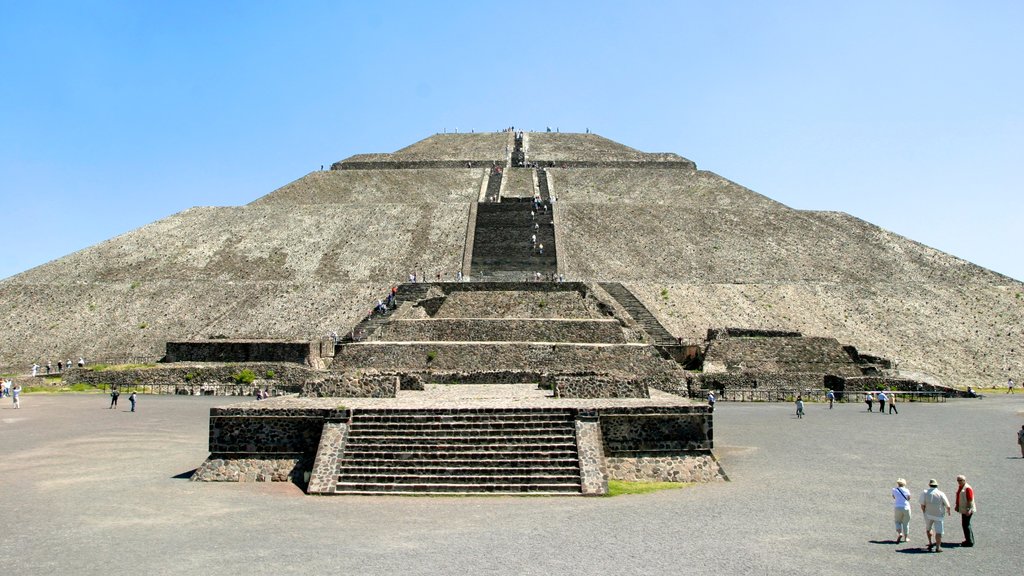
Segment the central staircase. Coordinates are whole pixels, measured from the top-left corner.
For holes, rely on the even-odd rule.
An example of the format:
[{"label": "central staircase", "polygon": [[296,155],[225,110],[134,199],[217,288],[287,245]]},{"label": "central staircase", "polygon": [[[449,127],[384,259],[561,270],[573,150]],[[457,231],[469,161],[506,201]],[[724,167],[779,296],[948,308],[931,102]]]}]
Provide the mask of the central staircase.
[{"label": "central staircase", "polygon": [[[481,203],[478,207],[471,266],[474,280],[528,280],[535,271],[548,276],[557,271],[557,252],[551,211],[537,213],[530,199],[510,200],[498,203]],[[531,238],[535,234],[537,238],[537,245],[544,245],[543,255],[534,245]]]},{"label": "central staircase", "polygon": [[575,417],[571,411],[562,409],[452,409],[389,409],[361,410],[353,413],[343,454],[339,457],[336,494],[581,494],[580,466],[575,435]]}]

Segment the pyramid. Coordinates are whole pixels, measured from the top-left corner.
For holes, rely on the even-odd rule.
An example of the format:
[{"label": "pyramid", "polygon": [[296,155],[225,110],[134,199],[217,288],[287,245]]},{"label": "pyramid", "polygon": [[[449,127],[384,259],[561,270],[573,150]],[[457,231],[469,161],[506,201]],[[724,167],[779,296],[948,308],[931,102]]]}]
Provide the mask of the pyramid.
[{"label": "pyramid", "polygon": [[[898,362],[901,371],[926,376],[951,386],[1002,382],[1021,371],[1024,284],[842,213],[796,210],[751,191],[674,154],[641,152],[593,134],[499,132],[482,134],[437,134],[391,154],[361,154],[307,175],[244,206],[192,208],[0,282],[0,370],[21,373],[31,364],[83,356],[90,362],[152,362],[164,357],[166,342],[213,338],[313,340],[357,326],[387,287],[415,275],[428,280],[528,280],[536,274],[573,281],[621,284],[636,296],[675,339],[700,343],[711,328],[739,327],[825,337]],[[486,220],[481,201],[496,193],[511,211],[518,201],[526,208],[538,192],[554,200],[545,260],[535,259],[528,235],[493,240],[502,231],[476,228]],[[499,248],[509,244],[528,246],[524,257]],[[494,243],[487,254],[488,230]]]}]

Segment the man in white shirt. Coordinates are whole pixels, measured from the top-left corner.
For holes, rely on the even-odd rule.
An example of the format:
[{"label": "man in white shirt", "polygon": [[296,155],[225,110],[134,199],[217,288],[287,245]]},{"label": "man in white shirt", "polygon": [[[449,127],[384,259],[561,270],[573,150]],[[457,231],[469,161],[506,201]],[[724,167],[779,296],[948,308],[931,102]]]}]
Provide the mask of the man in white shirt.
[{"label": "man in white shirt", "polygon": [[947,496],[937,488],[937,480],[931,479],[929,483],[929,489],[921,493],[919,503],[925,519],[926,533],[928,540],[928,551],[934,548],[934,552],[942,552],[943,517],[951,515],[951,508]]}]

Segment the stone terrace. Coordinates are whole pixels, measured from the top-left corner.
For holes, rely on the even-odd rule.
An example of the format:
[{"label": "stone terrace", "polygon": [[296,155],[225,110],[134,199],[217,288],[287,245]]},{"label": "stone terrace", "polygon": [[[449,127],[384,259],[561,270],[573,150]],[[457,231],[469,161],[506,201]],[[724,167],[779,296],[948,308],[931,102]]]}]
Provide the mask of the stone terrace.
[{"label": "stone terrace", "polygon": [[526,134],[528,160],[546,163],[566,164],[571,165],[576,163],[591,164],[613,164],[625,162],[666,163],[676,164],[681,168],[687,167],[694,168],[693,162],[675,154],[667,153],[645,153],[594,134],[530,132]]},{"label": "stone terrace", "polygon": [[254,201],[250,205],[265,205],[269,204],[292,205],[355,203],[399,203],[406,204],[413,203],[426,204],[456,202],[469,203],[477,200],[486,171],[481,168],[470,168],[460,169],[443,169],[397,170],[339,170],[313,172]]}]

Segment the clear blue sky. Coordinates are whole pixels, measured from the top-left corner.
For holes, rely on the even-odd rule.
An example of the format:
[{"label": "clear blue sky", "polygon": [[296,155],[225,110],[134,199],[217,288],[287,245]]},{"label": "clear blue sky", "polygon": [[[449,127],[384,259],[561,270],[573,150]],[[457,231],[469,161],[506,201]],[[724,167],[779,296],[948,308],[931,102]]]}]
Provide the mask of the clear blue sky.
[{"label": "clear blue sky", "polygon": [[1017,279],[1024,279],[1021,166],[1024,156],[1024,1],[840,2],[278,2],[63,2],[0,0],[0,208],[2,212],[1,279],[196,205],[241,205],[332,161],[365,152],[390,152],[442,130],[489,131],[512,125],[529,129],[589,130],[646,152],[672,152],[794,208],[842,211]]}]

